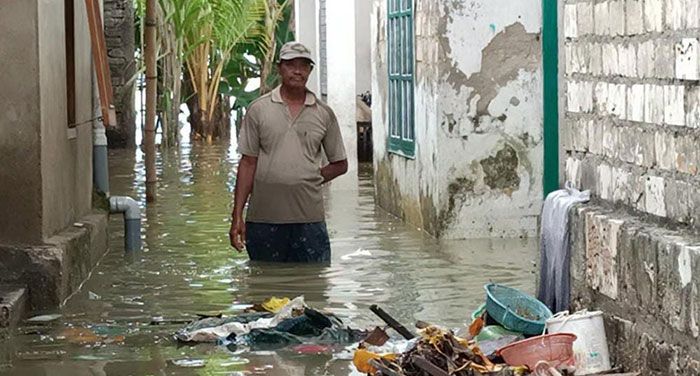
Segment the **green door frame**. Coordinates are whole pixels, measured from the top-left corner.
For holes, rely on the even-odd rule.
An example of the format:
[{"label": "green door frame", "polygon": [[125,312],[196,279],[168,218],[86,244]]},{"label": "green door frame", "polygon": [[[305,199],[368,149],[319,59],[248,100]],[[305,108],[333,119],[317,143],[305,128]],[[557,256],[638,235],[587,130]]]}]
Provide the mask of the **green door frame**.
[{"label": "green door frame", "polygon": [[559,188],[559,144],[558,123],[559,119],[558,62],[558,0],[542,0],[542,17],[543,21],[542,32],[543,67],[543,116],[544,160],[543,192],[545,196],[551,192]]}]

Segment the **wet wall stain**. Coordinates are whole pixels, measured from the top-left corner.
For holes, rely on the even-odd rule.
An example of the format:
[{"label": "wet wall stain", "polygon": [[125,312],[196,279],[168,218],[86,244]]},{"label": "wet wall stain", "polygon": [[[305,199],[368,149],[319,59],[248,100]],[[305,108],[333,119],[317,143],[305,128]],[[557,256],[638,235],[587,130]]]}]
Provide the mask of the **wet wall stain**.
[{"label": "wet wall stain", "polygon": [[[433,200],[432,196],[420,191],[420,197],[409,197],[401,194],[401,186],[395,174],[392,164],[392,158],[398,158],[395,156],[389,155],[377,163],[374,175],[375,176],[376,200],[377,204],[385,210],[418,227],[433,235],[438,236],[439,232],[436,226],[438,217],[437,208],[433,204]],[[405,159],[403,163],[407,163]]]},{"label": "wet wall stain", "polygon": [[441,210],[438,219],[436,231],[438,236],[442,235],[454,221],[456,214],[456,209],[461,206],[466,200],[467,196],[473,194],[476,184],[475,180],[465,177],[457,177],[455,180],[451,181],[448,187],[448,195],[447,206]]},{"label": "wet wall stain", "polygon": [[451,114],[446,114],[444,115],[444,119],[441,125],[444,129],[445,125],[447,125],[448,130],[451,134],[452,133],[457,123],[457,122],[454,118],[454,114],[450,113]]},{"label": "wet wall stain", "polygon": [[518,189],[520,182],[520,178],[517,172],[519,161],[516,150],[511,146],[506,144],[502,149],[497,152],[495,156],[481,160],[480,164],[484,173],[484,182],[489,188],[501,190],[510,193]]}]

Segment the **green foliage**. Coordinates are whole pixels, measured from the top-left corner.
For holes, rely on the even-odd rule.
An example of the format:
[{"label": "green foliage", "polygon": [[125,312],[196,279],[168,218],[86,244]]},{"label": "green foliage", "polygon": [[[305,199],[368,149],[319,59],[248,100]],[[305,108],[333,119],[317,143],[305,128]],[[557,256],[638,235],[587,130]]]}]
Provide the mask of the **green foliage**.
[{"label": "green foliage", "polygon": [[[200,106],[208,114],[216,105],[218,95],[233,96],[236,100],[232,111],[247,107],[260,93],[259,89],[249,92],[244,91],[250,80],[266,75],[266,87],[275,87],[279,80],[276,70],[271,68],[276,61],[281,45],[294,39],[291,23],[294,12],[289,0],[157,0],[161,10],[159,23],[171,25],[174,36],[173,45],[184,75],[189,76],[195,90]],[[137,46],[141,46],[142,32],[146,0],[134,0],[134,5],[137,27]]]},{"label": "green foliage", "polygon": [[[273,58],[267,64],[274,64],[277,60],[281,46],[285,43],[294,40],[294,32],[292,26],[293,9],[290,5],[289,0],[277,0],[277,6],[278,16],[268,5],[266,9],[268,21],[272,21],[275,26],[273,35],[261,34],[237,45],[232,54],[232,58],[224,68],[222,74],[223,88],[219,91],[223,94],[235,97],[235,102],[231,110],[235,111],[246,107],[261,94],[259,88],[249,92],[244,90],[251,79],[261,78],[263,64],[268,56]],[[271,69],[266,81],[268,87],[275,87],[280,82],[276,69]],[[266,28],[265,20],[260,20],[258,27],[262,29]],[[268,53],[274,44],[275,50],[273,54]],[[268,19],[275,16],[277,19]]]}]

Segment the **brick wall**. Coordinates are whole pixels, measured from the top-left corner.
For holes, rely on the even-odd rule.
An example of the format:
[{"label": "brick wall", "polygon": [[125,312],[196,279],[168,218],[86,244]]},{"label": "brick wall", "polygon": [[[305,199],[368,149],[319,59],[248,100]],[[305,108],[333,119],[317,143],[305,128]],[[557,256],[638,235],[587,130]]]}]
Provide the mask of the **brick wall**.
[{"label": "brick wall", "polygon": [[641,371],[645,375],[700,375],[699,329],[700,315],[700,239],[696,236],[700,227],[700,182],[698,174],[700,163],[700,43],[700,0],[632,0],[586,1],[566,0],[563,6],[562,48],[565,59],[563,76],[565,93],[561,130],[565,177],[580,188],[591,190],[595,203],[580,207],[571,215],[572,247],[572,300],[575,308],[603,309],[605,313],[613,360],[631,370]]},{"label": "brick wall", "polygon": [[566,67],[566,114],[562,127],[563,145],[567,155],[565,170],[566,178],[588,189],[602,199],[618,202],[637,210],[677,222],[695,225],[700,218],[700,184],[696,184],[700,159],[698,144],[700,121],[699,51],[700,2],[696,0],[619,0],[600,2],[569,2],[564,7],[564,24]]},{"label": "brick wall", "polygon": [[135,137],[134,84],[126,85],[136,72],[134,55],[135,45],[134,17],[133,0],[104,0],[104,28],[113,88],[113,96],[117,114],[117,128],[107,128],[109,147],[134,147]]}]

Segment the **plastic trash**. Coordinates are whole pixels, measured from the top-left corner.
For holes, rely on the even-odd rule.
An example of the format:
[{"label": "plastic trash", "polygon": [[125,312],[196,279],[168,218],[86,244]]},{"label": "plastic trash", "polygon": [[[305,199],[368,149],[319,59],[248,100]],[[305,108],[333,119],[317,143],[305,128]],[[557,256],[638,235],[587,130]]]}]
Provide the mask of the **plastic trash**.
[{"label": "plastic trash", "polygon": [[280,298],[272,297],[267,300],[261,304],[262,308],[269,312],[278,313],[285,305],[289,304],[290,300],[289,298]]},{"label": "plastic trash", "polygon": [[204,367],[206,363],[204,360],[200,359],[178,359],[176,360],[172,360],[172,363],[177,366],[181,367],[190,368],[199,368]]},{"label": "plastic trash", "polygon": [[28,322],[33,323],[46,322],[50,322],[62,317],[62,315],[60,314],[46,314],[48,315],[43,315],[35,316],[26,320]]},{"label": "plastic trash", "polygon": [[595,311],[589,312],[585,310],[571,314],[567,311],[560,312],[555,315],[546,322],[547,330],[550,333],[573,333],[578,337],[573,344],[573,350],[576,362],[576,370],[575,375],[584,375],[608,371],[612,368],[610,363],[609,352],[603,318],[603,313],[600,311]]},{"label": "plastic trash", "polygon": [[519,290],[498,284],[491,283],[484,286],[487,294],[486,309],[488,315],[500,324],[507,329],[529,335],[535,335],[543,333],[546,320],[550,318],[552,314],[548,307],[538,300],[531,296]]}]

